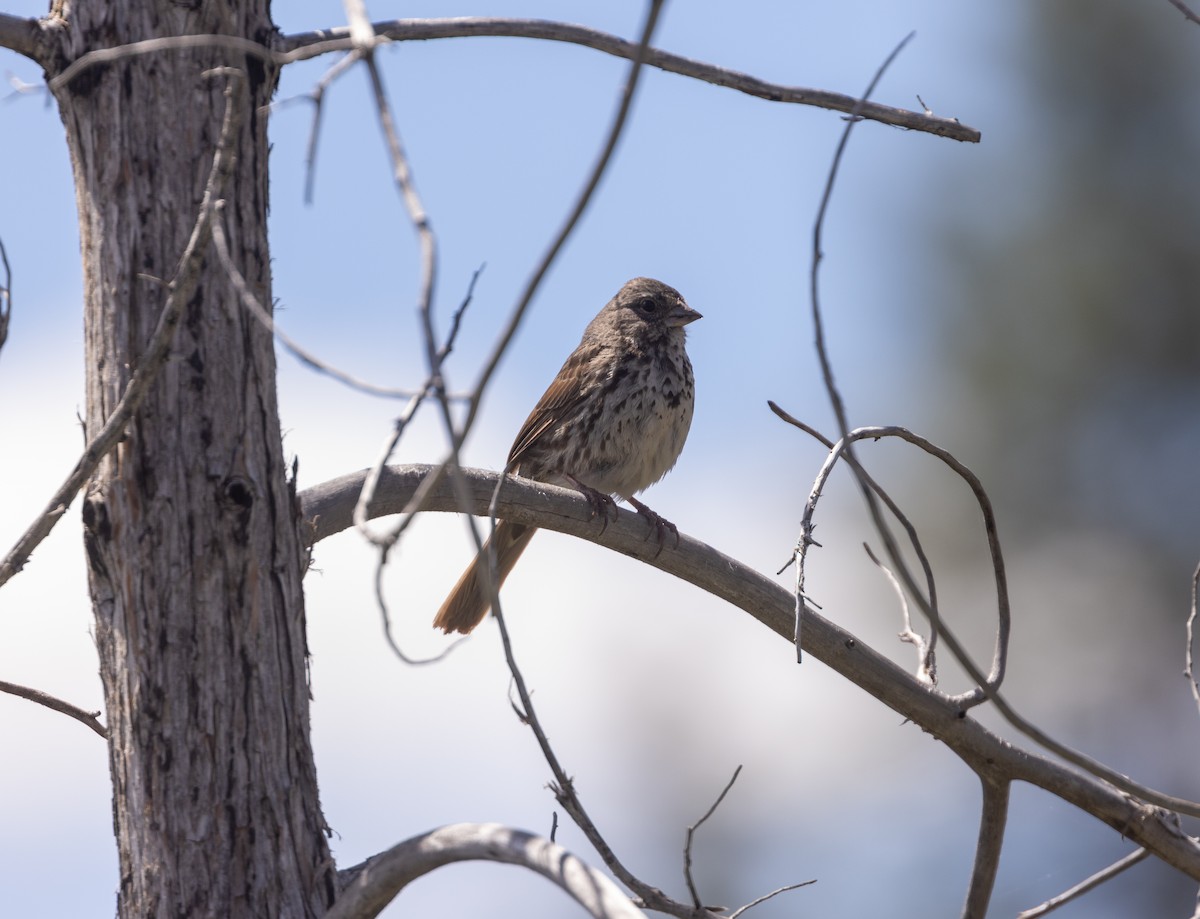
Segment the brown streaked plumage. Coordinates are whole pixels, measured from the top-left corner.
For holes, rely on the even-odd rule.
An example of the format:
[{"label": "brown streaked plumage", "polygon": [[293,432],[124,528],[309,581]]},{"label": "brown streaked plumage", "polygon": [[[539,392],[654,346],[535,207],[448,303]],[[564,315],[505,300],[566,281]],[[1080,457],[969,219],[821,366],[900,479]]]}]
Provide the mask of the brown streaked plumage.
[{"label": "brown streaked plumage", "polygon": [[[523,477],[578,488],[606,521],[613,494],[626,500],[649,520],[661,546],[666,531],[676,529],[633,496],[659,480],[673,467],[681,451],[691,423],[694,400],[693,372],[685,350],[685,325],[702,317],[672,288],[654,279],[636,278],[626,283],[589,324],[580,342],[522,426],[509,453],[508,470]],[[442,604],[433,624],[445,632],[469,633],[483,619],[491,605],[486,584],[488,551],[487,544]],[[537,529],[500,520],[490,541],[495,546],[497,584],[502,584]]]}]

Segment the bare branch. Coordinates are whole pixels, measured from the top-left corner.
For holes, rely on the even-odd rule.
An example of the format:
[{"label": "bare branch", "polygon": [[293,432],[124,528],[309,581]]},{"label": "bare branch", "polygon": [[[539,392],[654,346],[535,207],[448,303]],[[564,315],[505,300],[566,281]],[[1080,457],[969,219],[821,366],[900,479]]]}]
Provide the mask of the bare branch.
[{"label": "bare branch", "polygon": [[[379,533],[369,527],[370,509],[378,480],[404,432],[426,398],[434,389],[435,379],[427,378],[421,390],[412,396],[402,412],[394,422],[392,431],[385,440],[384,446],[366,478],[355,508],[355,526],[367,539],[384,551],[396,543],[416,514],[412,511],[406,512],[406,516],[388,533]],[[438,367],[450,355],[461,325],[461,319],[472,300],[476,283],[483,267],[474,272],[463,300],[452,318],[450,330],[444,343],[438,352]],[[446,463],[432,473],[439,482],[444,473]],[[419,510],[418,495],[414,497],[414,503]]]},{"label": "bare branch", "polygon": [[[728,782],[713,803],[697,822],[687,828],[684,855],[684,872],[688,890],[692,897],[694,906],[698,909],[703,907],[697,891],[692,873],[692,848],[695,831],[707,821],[721,804],[739,776],[743,766],[739,764]],[[714,911],[723,911],[722,907],[708,907]]]},{"label": "bare branch", "polygon": [[[815,345],[827,394],[835,414],[840,438],[846,442],[846,452],[853,458],[852,444],[846,440],[849,424],[843,400],[834,380],[832,366],[826,345],[819,292],[819,272],[823,256],[822,243],[824,223],[842,159],[852,131],[867,102],[887,69],[916,33],[909,33],[896,47],[876,71],[864,92],[851,111],[835,151],[813,227],[810,277],[810,305],[815,334]],[[793,642],[795,646],[797,663],[802,660],[802,613],[805,579],[805,560],[808,547],[814,543],[811,516],[806,510],[796,548],[795,613]],[[876,527],[889,550],[893,555],[893,542],[880,513],[872,491],[866,483],[860,480],[860,484]]]},{"label": "bare branch", "polygon": [[901,604],[903,628],[898,636],[900,640],[913,645],[917,649],[918,665],[916,676],[919,681],[931,686],[936,684],[936,664],[932,650],[923,637],[913,630],[907,597],[899,580],[893,572],[879,560],[868,544],[863,543],[863,547],[871,561],[878,567],[888,580]]},{"label": "bare branch", "polygon": [[1010,789],[1010,782],[1004,780],[998,781],[987,775],[981,774],[982,795],[980,828],[971,879],[962,913],[963,919],[982,919],[986,916],[1000,861],[1007,818]]},{"label": "bare branch", "polygon": [[1168,0],[1174,6],[1184,15],[1186,19],[1200,26],[1200,17],[1193,11],[1181,0]]},{"label": "bare branch", "polygon": [[4,47],[32,60],[36,60],[37,39],[40,33],[40,26],[38,20],[15,16],[8,14],[0,13],[0,47]]},{"label": "bare branch", "polygon": [[1145,849],[1137,849],[1112,865],[1093,875],[1072,888],[1036,907],[1020,912],[1016,919],[1037,919],[1046,915],[1109,880],[1148,857],[1150,853]]},{"label": "bare branch", "polygon": [[0,239],[0,262],[3,266],[5,273],[4,283],[0,287],[0,350],[6,342],[12,306],[11,295],[12,276],[6,250],[2,239]]},{"label": "bare branch", "polygon": [[327,70],[308,96],[314,107],[313,118],[306,150],[305,202],[311,205],[314,199],[317,153],[321,125],[323,118],[325,93],[335,80],[362,58],[362,51],[355,49],[346,54]]},{"label": "bare branch", "polygon": [[[990,674],[984,677],[964,649],[942,623],[942,633],[948,647],[978,685],[976,689],[958,699],[959,703],[968,708],[987,699],[995,699],[1005,672],[1011,613],[1004,562],[991,501],[977,476],[950,453],[908,430],[899,426],[861,427],[851,432],[831,450],[815,481],[803,514],[801,525],[802,532],[811,532],[813,513],[829,475],[840,456],[848,453],[848,446],[857,440],[896,437],[916,446],[940,460],[964,480],[971,489],[980,509],[992,562],[997,594],[998,622],[995,651]],[[876,528],[889,544],[889,554],[895,559],[900,577],[928,615],[930,610],[906,567],[900,563],[898,549],[872,500]],[[802,544],[797,547],[797,567],[803,569],[808,546]],[[866,480],[859,480],[866,491],[871,487]]]},{"label": "bare branch", "polygon": [[481,860],[517,865],[527,868],[554,882],[596,919],[645,919],[644,913],[637,909],[612,880],[555,843],[527,832],[493,824],[454,824],[415,837],[338,874],[346,880],[338,898],[326,914],[327,919],[368,919],[377,915],[411,882],[436,869],[458,861]]},{"label": "bare branch", "polygon": [[[393,41],[419,41],[449,38],[480,37],[511,37],[563,42],[585,46],[614,56],[632,60],[637,51],[637,43],[584,26],[545,20],[474,17],[460,17],[449,19],[404,19],[373,23],[375,36]],[[646,64],[662,70],[731,89],[773,102],[809,105],[848,114],[855,111],[860,100],[838,93],[771,83],[746,74],[650,48],[645,57]],[[868,102],[856,111],[860,117],[898,127],[930,133],[956,140],[977,143],[981,133],[951,118],[943,118]],[[278,47],[289,61],[353,47],[347,27],[329,29],[285,36]]]},{"label": "bare branch", "polygon": [[749,910],[783,893],[809,886],[816,883],[816,879],[805,881],[783,886],[753,900],[729,914],[728,919],[737,919]]},{"label": "bare branch", "polygon": [[[936,649],[938,638],[942,630],[935,579],[931,564],[915,527],[886,490],[851,456],[847,456],[845,461],[854,468],[861,481],[866,482],[902,526],[921,567],[925,582],[925,596],[921,596],[906,565],[898,565],[901,578],[919,600],[919,604],[930,621],[930,636],[928,642],[928,652],[932,655]],[[815,429],[794,417],[769,399],[767,404],[775,414],[786,422],[809,434],[829,450],[834,449],[835,443]],[[793,554],[790,564],[798,560],[798,548]],[[819,543],[811,543],[819,547]]]},{"label": "bare branch", "polygon": [[89,444],[68,477],[51,498],[47,506],[0,563],[0,586],[24,567],[32,552],[50,532],[64,514],[82,486],[102,460],[124,435],[125,427],[144,399],[167,358],[184,305],[190,298],[198,282],[204,253],[211,237],[212,219],[230,173],[233,161],[233,135],[240,122],[240,115],[245,103],[239,96],[244,92],[243,78],[240,71],[220,67],[204,76],[220,75],[229,78],[225,91],[226,103],[222,127],[197,218],[174,278],[167,286],[170,291],[142,361],[133,374],[125,392],[102,429]]},{"label": "bare branch", "polygon": [[[898,666],[811,609],[805,609],[805,651],[949,747],[977,772],[1035,785],[1088,812],[1190,877],[1200,880],[1200,846],[1168,821],[1159,807],[1200,817],[1200,804],[1149,789],[1058,743],[1051,749],[1104,779],[1097,779],[1005,741],[974,720],[955,699],[922,684]],[[505,519],[581,537],[681,578],[743,610],[790,642],[793,629],[792,592],[710,547],[681,533],[679,545],[656,556],[654,543],[645,541],[645,520],[625,509],[599,533],[587,502],[575,491],[509,476],[497,502],[497,513]],[[360,471],[306,490],[299,495],[305,516],[311,520],[311,538],[315,542],[352,525],[352,512],[366,473]],[[436,467],[419,465],[385,468],[371,512],[375,516],[400,513]],[[465,468],[462,473],[471,490],[471,512],[486,517],[499,475]],[[446,482],[426,491],[426,511],[459,512],[459,499]],[[997,693],[991,700],[1013,725],[1043,743],[1035,727],[1019,718]]]},{"label": "bare branch", "polygon": [[107,730],[99,721],[99,711],[89,712],[35,689],[3,681],[0,681],[0,692],[11,694],[34,702],[67,715],[81,722],[103,738],[107,738]]},{"label": "bare branch", "polygon": [[[212,223],[213,244],[219,260],[245,309],[256,320],[276,338],[288,352],[310,369],[333,378],[350,388],[368,395],[394,399],[412,399],[415,394],[410,391],[384,387],[361,380],[323,360],[304,348],[279,327],[272,316],[249,288],[244,278],[232,260],[222,222],[218,219]],[[220,200],[217,204],[219,210],[223,209],[224,202]]]},{"label": "bare branch", "polygon": [[468,637],[464,635],[458,638],[436,655],[428,658],[412,658],[402,650],[393,635],[390,615],[383,583],[383,574],[385,570],[387,549],[380,549],[381,558],[375,569],[374,587],[377,606],[380,612],[386,642],[395,655],[405,664],[416,666],[439,662],[446,657]]},{"label": "bare branch", "polygon": [[1185,666],[1184,675],[1189,680],[1190,688],[1198,710],[1200,710],[1200,686],[1197,682],[1194,665],[1193,649],[1195,642],[1195,624],[1197,619],[1198,593],[1200,589],[1200,566],[1199,564],[1192,575],[1190,612],[1186,622],[1186,629]]},{"label": "bare branch", "polygon": [[362,0],[343,0],[343,7],[346,12],[350,37],[356,49],[366,51],[373,49],[375,41],[375,34],[367,13],[366,7]]}]

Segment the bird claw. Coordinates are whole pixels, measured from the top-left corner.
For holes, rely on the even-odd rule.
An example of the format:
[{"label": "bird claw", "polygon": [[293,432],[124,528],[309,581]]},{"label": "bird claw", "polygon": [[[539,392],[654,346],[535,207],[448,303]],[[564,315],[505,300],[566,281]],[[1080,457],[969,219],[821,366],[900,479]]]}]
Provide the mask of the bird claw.
[{"label": "bird claw", "polygon": [[609,520],[609,510],[615,520],[618,515],[618,511],[615,501],[611,496],[590,487],[572,477],[568,476],[568,478],[574,486],[588,502],[591,508],[590,519],[595,519],[598,515],[601,516],[601,535],[606,530]]},{"label": "bird claw", "polygon": [[650,528],[645,540],[649,540],[653,536],[657,537],[658,547],[654,557],[657,558],[663,551],[667,531],[674,535],[674,545],[677,549],[679,542],[679,534],[676,525],[661,516],[647,506],[636,499],[630,498],[629,501],[639,514],[647,520]]}]

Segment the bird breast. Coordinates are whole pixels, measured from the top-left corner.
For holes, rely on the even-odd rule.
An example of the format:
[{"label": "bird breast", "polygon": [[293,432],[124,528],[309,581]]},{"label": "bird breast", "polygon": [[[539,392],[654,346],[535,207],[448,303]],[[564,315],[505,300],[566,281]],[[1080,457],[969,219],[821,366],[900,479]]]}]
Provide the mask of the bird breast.
[{"label": "bird breast", "polygon": [[646,359],[620,364],[605,387],[604,423],[593,428],[588,462],[581,462],[575,476],[596,490],[628,498],[655,483],[673,468],[681,452],[689,430],[693,414],[694,390],[692,371],[680,336],[678,341],[642,355]]}]

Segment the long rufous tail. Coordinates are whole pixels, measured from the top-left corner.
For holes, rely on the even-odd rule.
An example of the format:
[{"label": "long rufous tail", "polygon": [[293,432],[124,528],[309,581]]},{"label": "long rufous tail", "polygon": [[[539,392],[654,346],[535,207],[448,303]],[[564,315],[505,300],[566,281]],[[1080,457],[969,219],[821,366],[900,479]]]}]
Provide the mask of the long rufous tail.
[{"label": "long rufous tail", "polygon": [[462,575],[439,610],[432,625],[446,632],[470,633],[483,619],[492,605],[486,577],[488,561],[489,545],[495,544],[497,590],[502,584],[538,528],[501,520],[477,557]]}]

